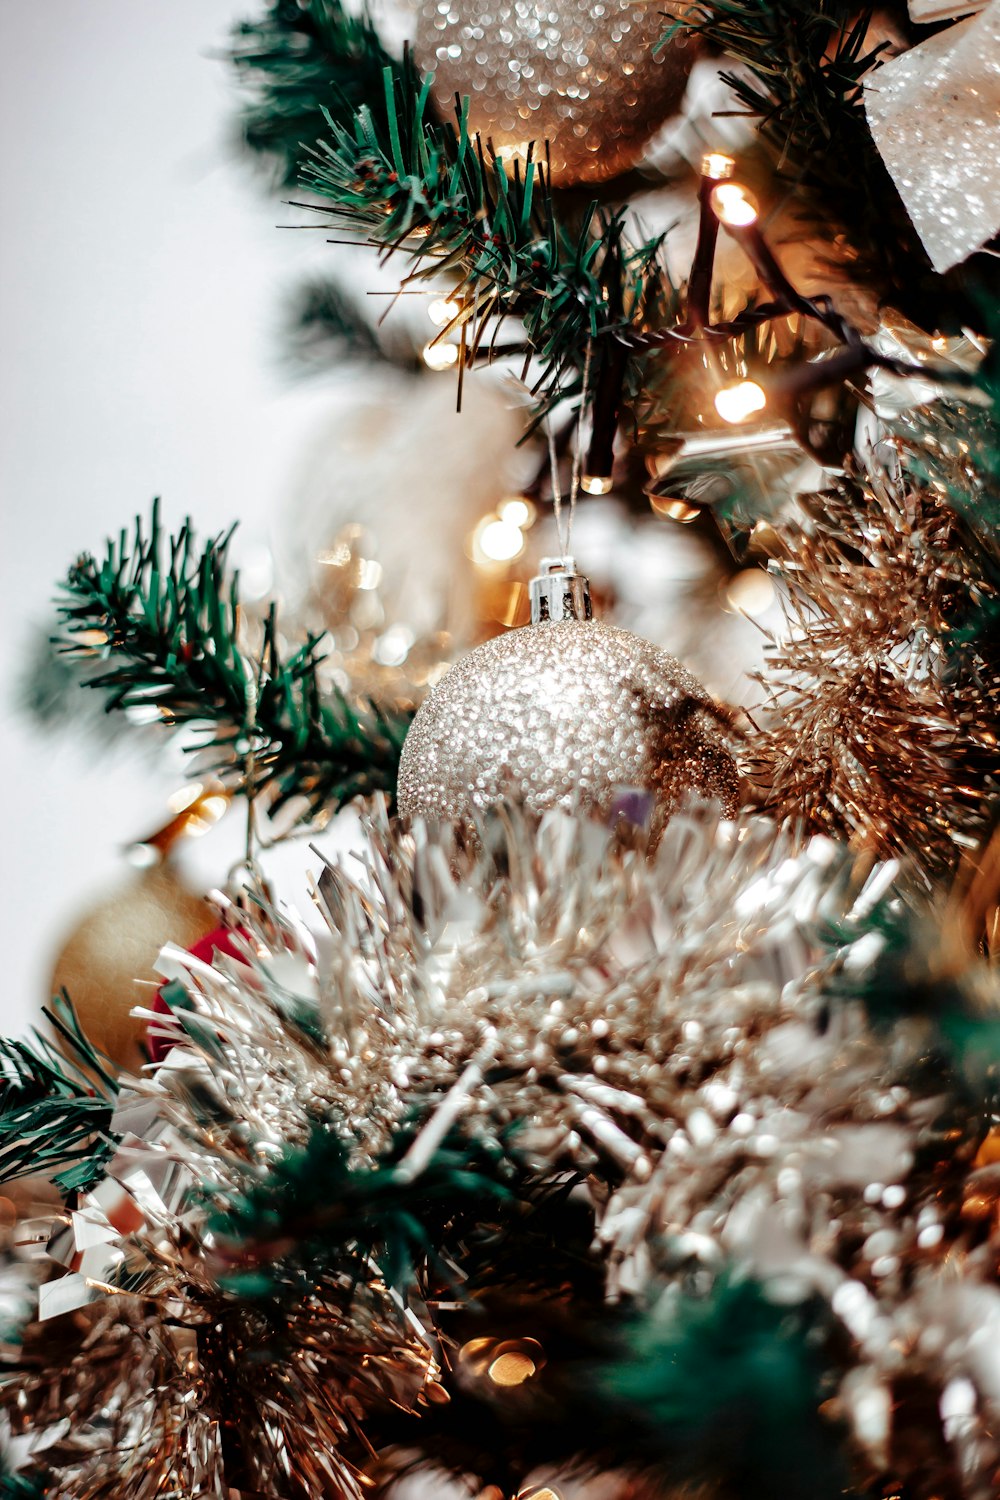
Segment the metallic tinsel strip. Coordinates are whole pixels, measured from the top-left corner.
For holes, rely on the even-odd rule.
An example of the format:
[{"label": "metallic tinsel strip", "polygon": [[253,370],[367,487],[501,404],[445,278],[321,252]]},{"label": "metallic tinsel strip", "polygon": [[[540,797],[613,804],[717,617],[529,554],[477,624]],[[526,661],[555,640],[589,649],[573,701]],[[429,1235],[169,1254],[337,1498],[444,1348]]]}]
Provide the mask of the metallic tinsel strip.
[{"label": "metallic tinsel strip", "polygon": [[[356,1286],[332,1276],[286,1313],[281,1360],[261,1365],[269,1314],[219,1285],[231,1262],[205,1226],[211,1202],[307,1133],[318,1117],[341,1131],[357,1168],[373,1163],[415,1109],[425,1122],[406,1159],[416,1180],[449,1124],[491,1143],[513,1122],[541,1180],[576,1169],[590,1198],[610,1296],[650,1298],[728,1263],[759,1278],[778,1301],[820,1297],[839,1331],[835,1409],[850,1423],[864,1471],[878,1473],[905,1448],[907,1426],[938,1410],[933,1459],[958,1494],[986,1500],[1000,1417],[1000,1303],[995,1168],[978,1150],[987,1125],[979,1108],[927,1065],[928,1021],[911,1017],[877,1033],[858,1004],[830,1003],[825,976],[868,972],[880,948],[867,919],[892,885],[893,869],[862,864],[822,836],[799,851],[792,836],[759,816],[726,823],[705,807],[675,815],[653,860],[586,818],[553,812],[537,824],[508,809],[482,828],[479,851],[459,847],[454,831],[394,825],[376,807],[358,868],[327,867],[317,885],[330,940],[320,961],[266,922],[251,940],[252,970],[223,959],[216,971],[173,951],[165,966],[183,973],[192,1009],[168,1023],[181,1043],[159,1070],[130,1082],[114,1127],[124,1136],[105,1183],[54,1226],[49,1251],[67,1269],[50,1285],[80,1309],[45,1332],[2,1391],[12,1422],[51,1463],[59,1496],[256,1492],[356,1496],[366,1415],[388,1399],[408,1410],[440,1379],[433,1311],[418,1301],[405,1313],[371,1264]],[[842,937],[836,952],[818,934],[835,924]],[[919,1389],[914,1416],[898,1393]]]}]

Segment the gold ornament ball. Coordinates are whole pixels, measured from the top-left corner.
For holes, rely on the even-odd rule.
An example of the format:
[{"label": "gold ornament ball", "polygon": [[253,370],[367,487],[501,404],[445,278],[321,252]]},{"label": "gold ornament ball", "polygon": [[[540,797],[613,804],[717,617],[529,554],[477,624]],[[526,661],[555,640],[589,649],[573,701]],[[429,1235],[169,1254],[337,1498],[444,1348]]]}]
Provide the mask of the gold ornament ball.
[{"label": "gold ornament ball", "polygon": [[723,729],[708,693],[676,659],[633,634],[598,621],[570,619],[552,623],[531,624],[491,639],[454,665],[423,702],[409,730],[402,753],[397,791],[399,811],[405,815],[467,822],[504,799],[520,800],[535,814],[557,807],[611,814],[623,787],[638,787],[654,795],[653,832],[656,837],[688,791],[719,800],[728,816],[736,812],[740,799],[738,774]]},{"label": "gold ornament ball", "polygon": [[534,140],[536,158],[543,162],[548,141],[553,185],[564,186],[607,179],[635,165],[646,142],[680,105],[695,54],[694,42],[682,36],[655,52],[669,19],[661,6],[624,0],[428,0],[420,0],[414,54],[421,71],[434,74],[433,94],[443,118],[453,119],[456,95],[470,97],[470,125],[502,155],[525,158],[528,144]]},{"label": "gold ornament ball", "polygon": [[145,1038],[146,1024],[128,1014],[135,1005],[151,1006],[160,979],[152,969],[160,950],[168,941],[186,949],[218,924],[210,906],[184,883],[169,862],[147,869],[88,911],[70,934],[56,959],[49,989],[53,996],[66,989],[87,1037],[120,1067],[135,1070],[146,1060],[141,1045]]}]

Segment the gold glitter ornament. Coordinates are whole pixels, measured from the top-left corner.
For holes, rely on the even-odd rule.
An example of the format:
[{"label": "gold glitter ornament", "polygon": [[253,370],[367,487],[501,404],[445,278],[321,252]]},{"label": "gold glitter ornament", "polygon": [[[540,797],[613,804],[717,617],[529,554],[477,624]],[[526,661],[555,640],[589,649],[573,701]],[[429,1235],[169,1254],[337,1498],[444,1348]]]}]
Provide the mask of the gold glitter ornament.
[{"label": "gold glitter ornament", "polygon": [[506,798],[521,802],[533,813],[577,807],[609,817],[626,808],[635,789],[652,796],[651,827],[656,837],[689,791],[719,800],[727,817],[739,806],[739,779],[726,740],[724,717],[703,688],[676,659],[631,633],[591,619],[588,582],[576,572],[571,558],[543,559],[541,576],[532,581],[532,623],[487,641],[453,666],[420,706],[403,746],[397,791],[399,810],[405,815],[468,822]]},{"label": "gold glitter ornament", "polygon": [[138,1068],[145,1061],[146,1022],[131,1015],[133,1007],[151,1003],[159,980],[153,967],[160,950],[168,941],[186,949],[217,925],[217,915],[201,896],[187,886],[169,860],[134,875],[126,885],[106,894],[83,916],[66,939],[56,959],[47,994],[68,993],[89,1041],[121,1067]]},{"label": "gold glitter ornament", "polygon": [[443,116],[452,119],[456,95],[470,97],[470,126],[503,155],[525,158],[529,142],[536,141],[536,157],[545,160],[544,142],[548,141],[553,184],[563,186],[606,179],[634,165],[646,141],[680,105],[696,48],[684,35],[655,52],[666,25],[664,7],[622,0],[462,0],[420,0],[414,54],[421,71],[434,74],[434,97]]}]

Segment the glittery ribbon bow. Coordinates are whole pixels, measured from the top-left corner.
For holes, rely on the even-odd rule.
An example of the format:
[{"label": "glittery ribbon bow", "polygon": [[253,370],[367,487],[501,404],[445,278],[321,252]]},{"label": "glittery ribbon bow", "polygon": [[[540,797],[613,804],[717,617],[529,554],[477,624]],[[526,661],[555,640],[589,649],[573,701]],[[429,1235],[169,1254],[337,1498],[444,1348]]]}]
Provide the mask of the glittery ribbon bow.
[{"label": "glittery ribbon bow", "polygon": [[943,272],[963,261],[1000,230],[1000,177],[994,169],[1000,153],[1000,0],[956,5],[945,0],[911,0],[912,19],[925,22],[963,15],[955,24],[874,70],[865,82],[865,108],[873,138],[936,271]]}]

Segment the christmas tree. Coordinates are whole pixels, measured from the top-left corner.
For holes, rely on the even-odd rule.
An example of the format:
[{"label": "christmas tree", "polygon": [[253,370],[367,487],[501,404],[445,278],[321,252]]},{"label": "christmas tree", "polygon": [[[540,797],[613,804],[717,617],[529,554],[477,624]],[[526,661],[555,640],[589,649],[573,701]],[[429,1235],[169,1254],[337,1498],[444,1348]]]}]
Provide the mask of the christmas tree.
[{"label": "christmas tree", "polygon": [[[837,0],[698,0],[661,13],[629,0],[574,5],[426,0],[406,20],[406,46],[336,0],[269,0],[234,36],[228,58],[243,91],[242,142],[296,214],[331,240],[329,271],[296,304],[296,348],[308,360],[383,360],[418,406],[423,381],[447,381],[486,458],[513,430],[521,482],[467,524],[458,493],[439,502],[469,556],[443,554],[453,618],[443,624],[431,528],[422,512],[344,515],[289,613],[242,600],[228,541],[144,517],[64,575],[53,661],[115,724],[151,720],[186,748],[198,782],[147,846],[157,854],[234,803],[246,817],[245,857],[196,915],[177,910],[150,989],[128,1016],[80,952],[35,1038],[0,1042],[0,1175],[5,1187],[0,1489],[7,1496],[341,1500],[368,1494],[550,1500],[987,1500],[1000,1494],[1000,758],[1000,379],[994,342],[1000,274],[1000,0],[860,7]],[[337,274],[341,240],[368,248],[372,283],[419,312],[420,339],[393,337]],[[728,669],[719,601],[763,620],[757,668],[728,704],[710,689]],[[310,838],[314,925],[284,903],[267,869],[275,844]],[[698,586],[666,611],[652,559],[665,540],[672,557],[699,555]],[[424,598],[376,557],[364,525],[392,556],[416,554]],[[354,857],[335,855],[325,831],[352,810],[361,820]],[[359,442],[374,467],[382,433]]]}]

